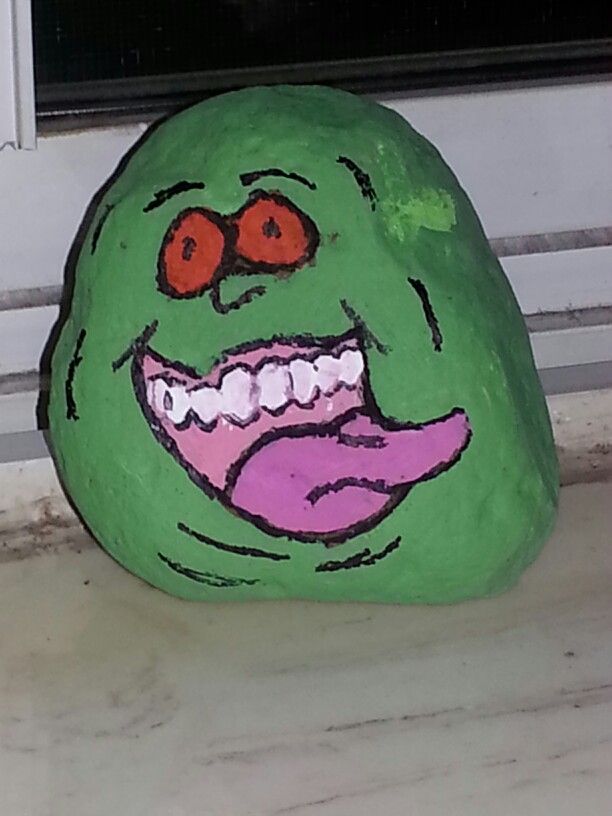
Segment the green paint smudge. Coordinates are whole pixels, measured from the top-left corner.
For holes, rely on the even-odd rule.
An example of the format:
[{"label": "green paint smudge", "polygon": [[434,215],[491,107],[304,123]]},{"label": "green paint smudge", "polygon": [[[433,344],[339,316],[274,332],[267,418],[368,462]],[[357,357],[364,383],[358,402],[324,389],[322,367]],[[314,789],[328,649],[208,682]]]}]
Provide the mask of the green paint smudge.
[{"label": "green paint smudge", "polygon": [[389,198],[385,199],[381,205],[389,233],[401,242],[414,237],[420,228],[424,228],[440,232],[448,232],[456,223],[455,209],[453,199],[449,193],[440,189],[425,188],[417,194],[408,198],[399,199]]}]

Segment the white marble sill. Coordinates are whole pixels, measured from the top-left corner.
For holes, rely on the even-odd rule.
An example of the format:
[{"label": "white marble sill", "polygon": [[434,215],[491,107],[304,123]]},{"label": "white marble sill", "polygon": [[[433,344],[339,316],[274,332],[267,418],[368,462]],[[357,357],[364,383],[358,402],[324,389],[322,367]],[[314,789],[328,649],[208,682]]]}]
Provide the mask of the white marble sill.
[{"label": "white marble sill", "polygon": [[592,483],[563,488],[559,523],[554,536],[514,590],[498,598],[437,608],[293,603],[197,605],[166,597],[121,570],[74,525],[59,528],[51,539],[35,525],[23,531],[35,544],[6,553],[0,570],[0,816],[282,816],[442,816],[609,816],[612,798],[612,483]]}]

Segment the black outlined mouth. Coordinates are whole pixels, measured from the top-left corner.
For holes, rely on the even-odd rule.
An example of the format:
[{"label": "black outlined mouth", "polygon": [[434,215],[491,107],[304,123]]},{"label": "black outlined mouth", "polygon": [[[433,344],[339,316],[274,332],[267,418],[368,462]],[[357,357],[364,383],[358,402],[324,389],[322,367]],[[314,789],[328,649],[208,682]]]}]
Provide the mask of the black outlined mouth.
[{"label": "black outlined mouth", "polygon": [[374,527],[397,505],[417,482],[430,480],[454,465],[469,442],[471,433],[465,412],[457,408],[422,425],[392,421],[381,416],[372,396],[360,331],[353,330],[343,336],[317,340],[307,336],[247,344],[225,355],[203,378],[187,365],[166,359],[148,345],[138,348],[131,366],[135,394],[154,436],[202,490],[269,535],[333,545]]}]

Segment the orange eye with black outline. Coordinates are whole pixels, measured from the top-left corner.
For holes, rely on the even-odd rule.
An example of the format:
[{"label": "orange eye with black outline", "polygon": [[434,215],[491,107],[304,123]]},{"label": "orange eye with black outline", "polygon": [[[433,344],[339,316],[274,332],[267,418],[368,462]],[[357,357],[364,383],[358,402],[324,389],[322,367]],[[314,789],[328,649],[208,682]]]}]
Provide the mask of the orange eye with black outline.
[{"label": "orange eye with black outline", "polygon": [[234,222],[237,233],[236,250],[241,257],[255,265],[288,270],[298,268],[313,257],[319,242],[319,234],[313,221],[286,198],[278,194],[257,191],[235,217]]},{"label": "orange eye with black outline", "polygon": [[173,297],[192,297],[198,295],[210,285],[225,256],[226,246],[226,236],[222,218],[216,213],[200,208],[192,208],[183,211],[173,220],[164,237],[159,253],[157,278],[159,287],[162,292]]}]

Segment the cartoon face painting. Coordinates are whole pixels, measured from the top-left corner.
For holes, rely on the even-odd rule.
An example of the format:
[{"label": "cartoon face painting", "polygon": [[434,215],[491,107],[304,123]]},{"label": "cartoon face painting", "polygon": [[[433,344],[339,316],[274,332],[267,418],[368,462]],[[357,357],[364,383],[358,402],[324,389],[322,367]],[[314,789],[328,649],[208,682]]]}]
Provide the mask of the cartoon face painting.
[{"label": "cartoon face painting", "polygon": [[373,103],[330,89],[280,86],[226,94],[186,110],[156,127],[121,165],[104,191],[79,250],[72,297],[53,357],[49,417],[55,461],[66,488],[93,535],[120,563],[152,584],[180,597],[211,600],[291,597],[398,602],[446,602],[499,591],[512,584],[537,553],[553,522],[557,491],[556,462],[547,414],[519,309],[467,198],[437,152],[399,116]]}]

